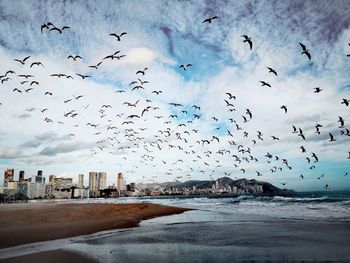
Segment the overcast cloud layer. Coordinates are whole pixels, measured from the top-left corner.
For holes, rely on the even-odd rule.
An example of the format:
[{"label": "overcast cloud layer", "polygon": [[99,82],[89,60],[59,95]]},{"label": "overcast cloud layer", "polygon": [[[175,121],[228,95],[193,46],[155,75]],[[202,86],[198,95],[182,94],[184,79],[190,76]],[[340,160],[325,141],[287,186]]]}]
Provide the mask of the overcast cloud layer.
[{"label": "overcast cloud layer", "polygon": [[[350,107],[340,102],[350,99],[350,15],[350,1],[141,1],[72,1],[0,1],[0,76],[11,70],[16,72],[1,78],[0,91],[0,180],[5,169],[26,170],[26,176],[33,176],[39,168],[47,175],[70,176],[76,180],[78,174],[93,171],[107,171],[109,184],[115,183],[115,175],[120,171],[125,173],[128,181],[142,182],[199,179],[214,179],[227,175],[233,178],[255,178],[297,190],[323,190],[327,183],[333,190],[350,188],[350,163],[350,136],[346,135],[350,119]],[[61,34],[56,31],[40,30],[42,24],[51,21],[56,27],[71,26]],[[126,57],[104,60],[96,69],[90,68],[117,51]],[[302,52],[299,42],[304,43],[311,55],[311,61]],[[253,47],[251,51],[241,35],[251,36]],[[127,32],[119,41],[109,33]],[[141,118],[127,118],[133,114],[140,115],[146,107],[150,107]],[[293,125],[305,135],[305,141],[293,131]],[[58,73],[70,75],[75,79],[52,77]],[[219,16],[210,23],[201,23],[205,18]],[[31,56],[23,65],[13,59],[22,59]],[[192,64],[186,71],[178,67],[182,64]],[[79,55],[84,59],[66,59],[70,55]],[[329,142],[329,133],[333,133],[336,142]],[[315,133],[317,123],[321,124],[320,134]],[[75,73],[92,76],[84,80]],[[269,72],[267,66],[275,69],[278,75]],[[269,83],[271,87],[261,86],[261,80]],[[340,127],[339,116],[344,119],[344,127]],[[170,106],[171,102],[180,103],[182,107]],[[30,67],[36,60],[44,64]],[[148,67],[144,75],[135,73]],[[29,74],[35,76],[27,79],[20,74]],[[125,102],[136,103],[136,107],[127,106]],[[323,89],[320,93],[313,93],[316,87]],[[237,97],[229,100],[227,92]],[[263,140],[258,138],[258,130],[262,135]],[[281,107],[287,105],[287,114]],[[250,120],[247,108],[253,114]],[[304,146],[306,152],[302,153],[300,146]],[[144,88],[131,90],[138,85]],[[234,105],[228,107],[225,100]],[[319,160],[315,162],[314,152]],[[158,95],[151,91],[161,91]]]}]

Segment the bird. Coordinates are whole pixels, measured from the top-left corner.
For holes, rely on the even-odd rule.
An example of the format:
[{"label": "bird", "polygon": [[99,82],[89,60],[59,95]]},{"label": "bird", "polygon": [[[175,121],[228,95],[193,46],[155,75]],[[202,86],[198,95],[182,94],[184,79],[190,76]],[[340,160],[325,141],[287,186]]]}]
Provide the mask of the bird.
[{"label": "bird", "polygon": [[147,67],[142,70],[138,70],[136,73],[136,75],[139,74],[145,75],[145,72],[148,68]]},{"label": "bird", "polygon": [[35,81],[33,81],[30,83],[30,87],[31,86],[35,84],[35,85],[39,85],[39,82]]},{"label": "bird", "polygon": [[22,93],[22,91],[17,88],[13,89],[13,92],[17,91],[18,93]]},{"label": "bird", "polygon": [[49,25],[46,23],[45,23],[41,25],[41,34],[43,31],[43,29],[49,29]]},{"label": "bird", "polygon": [[[5,78],[1,80],[1,82],[2,84],[7,81],[11,79],[9,78]],[[22,85],[22,82],[21,83]]]},{"label": "bird", "polygon": [[78,95],[77,97],[73,96],[77,101],[78,99],[83,97],[83,95]]},{"label": "bird", "polygon": [[171,105],[175,107],[179,107],[184,105],[177,103],[176,103],[168,103]]},{"label": "bird", "polygon": [[302,153],[305,153],[306,152],[306,148],[305,150],[304,146],[302,146],[298,147],[302,150]]},{"label": "bird", "polygon": [[138,78],[138,80],[140,83],[140,85],[143,85],[148,83],[150,82],[146,80],[144,81]]},{"label": "bird", "polygon": [[136,106],[139,101],[138,99],[134,104],[128,102],[124,102],[123,104],[131,107],[136,107]]},{"label": "bird", "polygon": [[227,94],[229,97],[229,99],[234,99],[235,101],[236,98],[237,97],[228,92],[224,93]]},{"label": "bird", "polygon": [[31,75],[25,74],[20,74],[22,75],[18,75],[18,77],[23,77],[27,79],[35,76]]},{"label": "bird", "polygon": [[61,28],[59,28],[55,26],[52,28],[48,30],[50,31],[54,31],[54,30],[59,32],[61,35],[65,29],[70,29],[70,27],[68,26],[64,26]]},{"label": "bird", "polygon": [[268,83],[264,81],[260,81],[260,82],[262,85],[260,86],[267,86],[271,88],[271,85]]},{"label": "bird", "polygon": [[314,89],[314,93],[319,93],[323,90],[319,87],[315,87]]},{"label": "bird", "polygon": [[140,118],[140,116],[133,114],[131,116],[130,114],[127,118],[127,119],[130,118]]},{"label": "bird", "polygon": [[69,100],[65,100],[64,103],[67,103],[73,100],[71,99],[67,99]]},{"label": "bird", "polygon": [[336,141],[334,138],[333,134],[329,132],[330,139],[329,142],[332,142]]},{"label": "bird", "polygon": [[32,64],[31,62],[30,68],[31,68],[35,65],[44,67],[42,63],[40,62],[33,62]]},{"label": "bird", "polygon": [[234,105],[225,99],[224,101],[226,102],[226,106],[229,107],[231,106],[234,107]]},{"label": "bird", "polygon": [[339,128],[344,128],[344,123],[345,123],[343,118],[340,116],[337,117],[339,118],[338,121],[340,124]]},{"label": "bird", "polygon": [[91,68],[98,69],[98,68],[102,63],[102,61],[98,63],[99,64],[89,66],[89,68]]},{"label": "bird", "polygon": [[116,58],[118,57],[116,55],[122,51],[118,51],[114,52],[114,53],[103,58],[103,60],[106,59],[112,59],[112,61],[115,57]]},{"label": "bird", "polygon": [[302,130],[300,129],[302,128],[299,128],[299,132],[298,136],[300,136],[304,141],[305,139],[305,137]]},{"label": "bird", "polygon": [[346,106],[350,106],[349,105],[350,100],[343,98],[342,102],[340,103],[343,104]]},{"label": "bird", "polygon": [[202,23],[206,23],[206,22],[210,24],[212,21],[212,20],[217,19],[219,18],[217,16],[213,16],[213,17],[206,18],[206,19],[202,21]]},{"label": "bird", "polygon": [[82,59],[82,57],[78,55],[72,56],[74,55],[70,55],[66,58],[69,59],[70,59],[70,58],[74,60],[75,61],[78,59]]},{"label": "bird", "polygon": [[185,72],[189,66],[190,67],[193,65],[191,64],[185,64],[187,65],[182,64],[178,67],[180,68],[184,68],[183,69]]},{"label": "bird", "polygon": [[276,75],[277,77],[277,72],[272,68],[271,67],[267,67],[267,68],[269,71],[269,73],[272,73]]},{"label": "bird", "polygon": [[313,152],[312,151],[312,156],[315,160],[315,162],[318,162],[319,160],[317,155]]},{"label": "bird", "polygon": [[161,90],[157,91],[155,90],[151,92],[157,95],[158,95],[163,92]]},{"label": "bird", "polygon": [[122,90],[119,90],[115,91],[115,93],[124,93],[126,91]]},{"label": "bird", "polygon": [[311,59],[311,54],[310,54],[308,49],[307,49],[305,45],[299,42],[299,43],[303,50],[301,54],[305,54],[309,59],[310,61]]},{"label": "bird", "polygon": [[127,34],[127,32],[123,32],[119,35],[115,33],[112,33],[108,35],[113,36],[117,38],[117,41],[121,41],[121,38],[122,36]]},{"label": "bird", "polygon": [[33,90],[33,88],[27,88],[29,89],[25,89],[26,94],[27,93],[31,90]]},{"label": "bird", "polygon": [[193,108],[197,110],[198,110],[202,109],[200,107],[196,105],[192,105]]},{"label": "bird", "polygon": [[132,91],[134,91],[136,89],[143,89],[145,88],[139,85],[134,87],[133,86]]},{"label": "bird", "polygon": [[49,95],[52,96],[54,94],[51,92],[45,92],[44,96],[45,95]]},{"label": "bird", "polygon": [[127,124],[134,124],[134,122],[130,121],[124,121],[122,124],[122,125]]},{"label": "bird", "polygon": [[286,105],[282,105],[283,106],[279,107],[285,111],[286,114],[287,112],[287,106]]},{"label": "bird", "polygon": [[83,79],[91,77],[92,76],[86,75],[84,75],[76,73],[76,75],[77,75],[79,76]]},{"label": "bird", "polygon": [[16,61],[22,64],[23,65],[25,65],[25,61],[29,59],[31,56],[28,56],[23,59],[22,60],[18,59],[14,59],[14,61]]},{"label": "bird", "polygon": [[249,45],[251,51],[253,46],[253,45],[252,41],[250,37],[246,35],[240,35],[244,38],[243,43],[247,42]]}]

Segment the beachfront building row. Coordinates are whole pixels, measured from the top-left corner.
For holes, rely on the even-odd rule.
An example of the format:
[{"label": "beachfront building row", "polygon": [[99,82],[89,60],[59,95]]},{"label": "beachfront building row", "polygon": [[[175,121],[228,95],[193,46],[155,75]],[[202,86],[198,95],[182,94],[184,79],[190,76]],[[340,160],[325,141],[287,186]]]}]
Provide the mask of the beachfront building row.
[{"label": "beachfront building row", "polygon": [[35,177],[24,179],[24,171],[19,172],[18,181],[14,180],[14,169],[7,169],[4,174],[4,185],[0,189],[0,197],[2,197],[2,201],[9,202],[20,200],[33,199],[54,198],[58,199],[98,197],[116,197],[130,195],[134,195],[135,191],[135,182],[127,186],[122,173],[118,173],[116,182],[117,186],[107,186],[107,174],[104,172],[89,172],[89,186],[84,186],[84,174],[79,174],[78,179],[78,183],[74,184],[72,178],[58,177],[50,174],[48,183],[46,183],[46,179],[40,169]]}]

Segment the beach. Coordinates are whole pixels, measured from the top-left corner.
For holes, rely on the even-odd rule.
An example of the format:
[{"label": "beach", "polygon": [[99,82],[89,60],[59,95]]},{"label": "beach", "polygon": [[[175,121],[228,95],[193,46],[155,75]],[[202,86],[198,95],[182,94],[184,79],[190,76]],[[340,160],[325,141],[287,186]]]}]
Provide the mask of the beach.
[{"label": "beach", "polygon": [[[107,212],[116,218],[129,218],[129,223],[122,224],[122,230],[115,225],[107,230],[98,230],[72,237],[8,247],[0,250],[0,262],[57,262],[98,262],[199,262],[316,262],[350,262],[350,254],[348,247],[350,240],[350,231],[349,202],[348,197],[341,198],[337,197],[294,198],[241,196],[234,198],[183,198],[179,197],[157,198],[134,198],[98,200],[81,200],[82,204],[48,204],[32,205],[30,215],[36,212],[47,213],[55,207],[67,207],[67,219],[95,208],[97,215],[91,215],[90,219],[98,222],[106,220],[99,216]],[[6,206],[7,211],[19,211],[20,206]],[[155,211],[159,212],[162,216],[153,215]],[[71,208],[78,206],[77,211]]]},{"label": "beach", "polygon": [[[141,220],[184,212],[189,209],[164,206],[155,204],[90,204],[68,203],[35,203],[13,204],[0,205],[0,247],[3,248],[37,242],[91,234],[96,232],[111,229],[136,227]],[[56,255],[61,253],[57,250]]]}]

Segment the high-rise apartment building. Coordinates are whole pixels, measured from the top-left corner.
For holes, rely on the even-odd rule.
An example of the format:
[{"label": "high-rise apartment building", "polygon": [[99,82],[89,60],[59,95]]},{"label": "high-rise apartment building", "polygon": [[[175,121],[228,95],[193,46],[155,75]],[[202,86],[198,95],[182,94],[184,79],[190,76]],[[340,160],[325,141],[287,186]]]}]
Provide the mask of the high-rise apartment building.
[{"label": "high-rise apartment building", "polygon": [[25,172],[24,171],[20,171],[19,174],[19,182],[25,181],[24,180]]},{"label": "high-rise apartment building", "polygon": [[45,184],[45,177],[42,176],[42,172],[43,171],[39,170],[38,169],[37,176],[35,176],[35,178],[34,182],[36,183]]},{"label": "high-rise apartment building", "polygon": [[101,194],[99,194],[99,190],[107,189],[106,188],[106,179],[107,181],[106,173],[104,172],[98,172],[100,173],[94,172],[90,172],[89,175],[89,182],[90,196],[93,197],[97,197]]},{"label": "high-rise apartment building", "polygon": [[4,186],[6,187],[8,182],[12,182],[14,178],[14,169],[7,169],[4,174]]},{"label": "high-rise apartment building", "polygon": [[124,179],[124,177],[122,173],[118,173],[117,178],[117,190],[120,194],[120,191],[125,191],[126,189],[126,183]]},{"label": "high-rise apartment building", "polygon": [[78,188],[82,189],[84,185],[84,174],[79,174],[78,183]]}]

